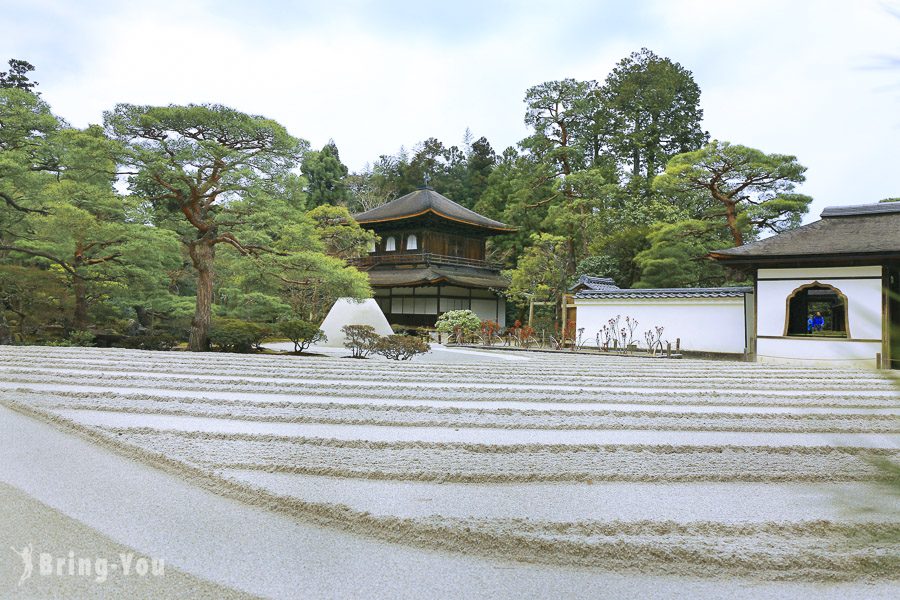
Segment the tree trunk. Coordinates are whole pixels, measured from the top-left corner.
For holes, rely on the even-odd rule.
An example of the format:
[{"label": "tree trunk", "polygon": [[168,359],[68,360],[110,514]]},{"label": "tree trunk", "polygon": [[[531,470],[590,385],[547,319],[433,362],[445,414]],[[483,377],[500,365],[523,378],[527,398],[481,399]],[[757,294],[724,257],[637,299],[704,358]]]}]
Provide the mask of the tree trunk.
[{"label": "tree trunk", "polygon": [[133,307],[135,311],[137,324],[142,328],[148,329],[152,329],[152,318],[145,307],[140,305],[136,305]]},{"label": "tree trunk", "polygon": [[82,331],[86,329],[87,325],[87,305],[85,281],[80,277],[74,275],[73,280],[74,310],[74,322],[73,326],[75,331]]},{"label": "tree trunk", "polygon": [[566,242],[566,250],[567,254],[566,259],[566,275],[576,275],[577,266],[576,257],[576,245],[573,232],[572,234],[571,227],[570,232]]},{"label": "tree trunk", "polygon": [[191,325],[189,347],[190,351],[209,351],[209,336],[211,321],[211,309],[213,297],[214,264],[215,250],[214,245],[207,235],[189,244],[189,251],[194,267],[197,272],[197,290],[195,312]]},{"label": "tree trunk", "polygon": [[8,324],[5,314],[2,312],[0,312],[0,345],[8,345],[12,344],[12,333]]},{"label": "tree trunk", "polygon": [[729,229],[731,230],[735,246],[735,247],[743,246],[743,237],[737,223],[736,212],[736,206],[734,202],[725,202],[726,213],[726,217]]}]

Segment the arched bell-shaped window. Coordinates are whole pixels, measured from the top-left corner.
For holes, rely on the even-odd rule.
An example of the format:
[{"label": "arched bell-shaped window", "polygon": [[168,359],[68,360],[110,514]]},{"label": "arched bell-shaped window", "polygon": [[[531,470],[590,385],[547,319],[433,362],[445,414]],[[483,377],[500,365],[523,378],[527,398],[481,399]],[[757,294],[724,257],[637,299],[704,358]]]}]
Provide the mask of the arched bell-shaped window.
[{"label": "arched bell-shaped window", "polygon": [[407,238],[406,250],[418,250],[417,240],[417,236],[415,234],[411,234]]},{"label": "arched bell-shaped window", "polygon": [[396,240],[394,236],[390,236],[386,238],[385,247],[385,251],[396,251]]},{"label": "arched bell-shaped window", "polygon": [[814,282],[795,289],[787,298],[787,309],[785,331],[786,336],[849,338],[847,298],[839,289],[830,285]]}]

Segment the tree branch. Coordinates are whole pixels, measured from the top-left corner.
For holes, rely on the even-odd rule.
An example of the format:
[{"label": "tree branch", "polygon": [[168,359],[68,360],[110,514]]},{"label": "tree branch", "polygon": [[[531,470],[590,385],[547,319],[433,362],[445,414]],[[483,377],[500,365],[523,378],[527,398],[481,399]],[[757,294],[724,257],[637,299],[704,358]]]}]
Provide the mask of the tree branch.
[{"label": "tree branch", "polygon": [[46,216],[50,214],[49,212],[43,209],[33,209],[21,206],[14,201],[11,196],[4,192],[0,192],[0,197],[12,208],[18,211],[22,212],[31,213],[35,213],[40,214]]},{"label": "tree branch", "polygon": [[55,256],[42,252],[14,246],[4,245],[0,245],[0,250],[3,250],[17,252],[36,257],[46,258],[56,264],[75,277],[82,278],[69,264]]}]

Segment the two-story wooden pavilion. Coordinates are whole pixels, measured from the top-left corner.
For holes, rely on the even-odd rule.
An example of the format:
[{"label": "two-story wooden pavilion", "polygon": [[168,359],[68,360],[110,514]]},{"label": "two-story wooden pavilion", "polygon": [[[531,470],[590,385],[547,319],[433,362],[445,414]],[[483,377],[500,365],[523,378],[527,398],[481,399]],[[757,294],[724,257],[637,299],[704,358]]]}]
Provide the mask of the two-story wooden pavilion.
[{"label": "two-story wooden pavilion", "polygon": [[516,229],[465,208],[428,187],[424,187],[388,203],[354,216],[361,226],[378,234],[381,239],[378,245],[371,248],[368,256],[353,261],[354,265],[367,272],[376,300],[391,323],[414,326],[433,326],[439,314],[452,310],[470,309],[483,319],[491,319],[505,326],[505,300],[501,292],[508,287],[508,280],[501,275],[501,265],[486,261],[485,244],[488,237],[510,232]]}]

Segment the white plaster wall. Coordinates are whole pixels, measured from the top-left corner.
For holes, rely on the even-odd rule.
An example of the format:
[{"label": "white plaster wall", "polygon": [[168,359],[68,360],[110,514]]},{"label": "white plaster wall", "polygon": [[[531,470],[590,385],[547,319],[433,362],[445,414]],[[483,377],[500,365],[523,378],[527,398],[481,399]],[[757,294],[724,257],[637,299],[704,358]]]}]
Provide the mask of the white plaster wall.
[{"label": "white plaster wall", "polygon": [[837,287],[847,298],[849,339],[882,340],[882,283],[880,277],[873,279],[842,279],[811,276],[811,277],[783,280],[759,280],[757,284],[758,297],[757,320],[757,332],[759,336],[783,336],[787,309],[787,299],[798,287],[816,282]]},{"label": "white plaster wall", "polygon": [[777,268],[759,268],[758,273],[758,279],[777,278],[796,278],[847,277],[881,277],[882,271],[882,267],[877,265],[872,266],[831,267]]},{"label": "white plaster wall", "polygon": [[[759,362],[871,367],[876,366],[876,354],[882,352],[882,286],[880,266],[851,267],[763,269],[758,270],[757,357]],[[822,339],[789,338],[784,336],[788,297],[799,287],[816,281],[832,286],[840,290],[847,298],[849,338],[836,340]],[[856,277],[864,279],[848,279]]]},{"label": "white plaster wall", "polygon": [[663,345],[668,339],[674,350],[676,338],[680,338],[682,350],[743,354],[745,350],[745,330],[744,297],[723,298],[595,299],[574,299],[577,310],[577,328],[586,328],[583,334],[589,345],[596,345],[596,334],[610,319],[620,315],[622,326],[627,315],[639,321],[634,337],[641,347],[645,347],[644,332],[657,325],[664,326]]},{"label": "white plaster wall", "polygon": [[500,297],[489,299],[483,299],[473,298],[471,301],[471,310],[477,314],[480,319],[485,320],[497,321],[501,326],[505,326],[505,299]]},{"label": "white plaster wall", "polygon": [[853,367],[876,368],[876,354],[882,351],[881,342],[832,341],[820,339],[805,339],[791,338],[769,339],[757,339],[757,361],[763,363],[773,363],[841,367]]}]

